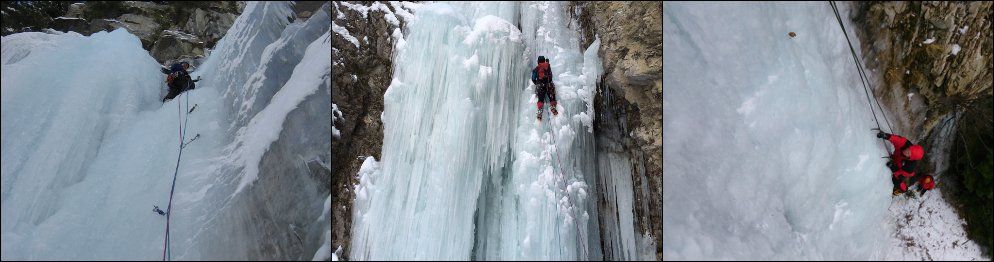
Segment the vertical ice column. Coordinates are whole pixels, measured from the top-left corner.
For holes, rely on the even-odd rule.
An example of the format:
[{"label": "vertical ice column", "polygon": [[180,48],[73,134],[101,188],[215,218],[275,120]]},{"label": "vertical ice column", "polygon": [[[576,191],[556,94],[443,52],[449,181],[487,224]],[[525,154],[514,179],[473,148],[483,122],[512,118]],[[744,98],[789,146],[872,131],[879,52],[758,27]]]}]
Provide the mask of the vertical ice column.
[{"label": "vertical ice column", "polygon": [[567,29],[562,7],[557,3],[535,3],[522,6],[521,25],[530,50],[527,63],[531,68],[537,62],[533,59],[540,55],[550,59],[555,83],[559,115],[551,116],[547,105],[540,110],[545,114],[541,122],[535,121],[537,98],[534,85],[528,83],[518,102],[522,112],[517,118],[518,126],[515,131],[514,149],[515,157],[511,171],[499,189],[502,194],[497,201],[500,218],[496,221],[484,221],[489,230],[499,237],[499,241],[489,239],[479,246],[489,259],[523,260],[588,259],[600,257],[597,226],[590,227],[592,221],[596,225],[596,208],[588,202],[589,182],[596,173],[592,127],[592,101],[599,69],[595,43],[590,56],[585,56],[579,48],[577,32]]},{"label": "vertical ice column", "polygon": [[462,11],[446,4],[432,4],[422,8],[417,19],[409,24],[409,38],[398,40],[394,78],[384,97],[384,135],[383,152],[379,170],[364,174],[355,205],[352,258],[356,260],[411,259],[436,259],[459,260],[470,259],[474,235],[474,215],[483,177],[499,171],[506,160],[513,127],[513,117],[517,116],[516,103],[524,81],[518,74],[527,70],[520,61],[523,49],[517,29],[508,21],[492,16],[486,16],[474,21],[462,16]]}]

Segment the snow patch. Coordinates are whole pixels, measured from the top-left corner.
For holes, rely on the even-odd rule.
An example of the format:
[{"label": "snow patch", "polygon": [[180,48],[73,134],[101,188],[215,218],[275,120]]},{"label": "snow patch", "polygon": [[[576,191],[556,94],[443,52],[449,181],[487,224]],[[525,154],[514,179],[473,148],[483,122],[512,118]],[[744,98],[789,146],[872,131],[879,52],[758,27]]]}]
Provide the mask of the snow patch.
[{"label": "snow patch", "polygon": [[335,126],[336,122],[344,120],[344,118],[342,112],[338,110],[337,104],[332,103],[332,133],[333,137],[338,138],[340,138],[340,132]]},{"label": "snow patch", "polygon": [[401,50],[404,49],[407,43],[402,32],[399,28],[395,28],[392,34],[393,39],[394,37],[396,48],[397,50]]},{"label": "snow patch", "polygon": [[[360,45],[359,46],[359,41],[354,37],[350,35],[349,31],[345,28],[339,26],[333,22],[332,23],[332,31],[340,35],[345,39],[351,43],[358,49]],[[341,2],[344,3],[346,2]]]}]

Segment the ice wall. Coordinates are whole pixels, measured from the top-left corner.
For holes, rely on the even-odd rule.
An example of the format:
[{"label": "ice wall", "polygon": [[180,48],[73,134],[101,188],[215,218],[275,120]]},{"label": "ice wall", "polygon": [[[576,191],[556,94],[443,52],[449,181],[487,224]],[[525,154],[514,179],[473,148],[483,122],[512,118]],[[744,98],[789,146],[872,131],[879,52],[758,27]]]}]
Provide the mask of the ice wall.
[{"label": "ice wall", "polygon": [[[249,3],[206,61],[191,74],[203,77],[195,89],[163,104],[158,96],[165,87],[158,65],[141,47],[139,39],[124,30],[91,35],[27,33],[3,37],[3,170],[3,260],[20,259],[144,260],[161,259],[166,218],[151,212],[152,205],[166,206],[178,154],[180,120],[187,121],[187,140],[200,133],[200,137],[184,149],[179,167],[171,221],[172,259],[297,260],[331,256],[321,253],[321,243],[328,243],[328,191],[324,174],[329,170],[329,122],[330,35],[327,4],[306,22],[294,21],[291,3],[283,2]],[[187,104],[197,109],[186,118]]]},{"label": "ice wall", "polygon": [[[601,258],[596,206],[589,200],[594,191],[590,183],[597,174],[592,122],[594,114],[592,104],[597,78],[601,73],[596,41],[591,47],[579,47],[577,32],[566,28],[569,22],[561,4],[552,2],[520,3],[481,2],[477,3],[436,3],[420,7],[404,30],[394,32],[396,46],[393,81],[384,96],[384,139],[382,159],[366,158],[359,174],[353,222],[351,260],[437,259],[446,260],[564,260]],[[550,58],[557,86],[559,116],[551,116],[546,109],[544,121],[536,122],[534,85],[529,82],[530,71],[539,55]]]},{"label": "ice wall", "polygon": [[[664,230],[662,242],[666,260],[717,260],[740,259],[763,260],[794,259],[831,260],[873,260],[882,258],[892,226],[885,222],[891,186],[888,172],[881,157],[886,155],[883,145],[869,129],[875,127],[848,46],[828,3],[779,4],[775,3],[728,4],[664,2],[664,133]],[[787,32],[796,32],[797,37],[790,39]]]},{"label": "ice wall", "polygon": [[500,172],[507,159],[517,109],[513,102],[520,96],[523,80],[518,74],[527,70],[523,60],[521,34],[510,22],[495,16],[465,17],[462,10],[447,4],[433,4],[421,8],[417,19],[408,25],[410,32],[397,47],[393,82],[384,95],[384,138],[381,171],[362,179],[363,187],[357,194],[351,258],[357,260],[408,259],[468,259],[472,246],[475,206],[483,177]]}]

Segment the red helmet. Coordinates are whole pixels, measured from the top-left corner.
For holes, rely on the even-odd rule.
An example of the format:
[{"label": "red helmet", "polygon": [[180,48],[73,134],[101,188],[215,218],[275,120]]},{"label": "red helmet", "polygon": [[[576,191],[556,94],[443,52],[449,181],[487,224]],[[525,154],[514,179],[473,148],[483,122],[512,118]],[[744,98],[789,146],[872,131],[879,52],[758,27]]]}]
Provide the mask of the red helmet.
[{"label": "red helmet", "polygon": [[914,161],[922,159],[924,152],[923,148],[919,145],[913,145],[909,147],[910,154],[909,159],[909,160]]}]

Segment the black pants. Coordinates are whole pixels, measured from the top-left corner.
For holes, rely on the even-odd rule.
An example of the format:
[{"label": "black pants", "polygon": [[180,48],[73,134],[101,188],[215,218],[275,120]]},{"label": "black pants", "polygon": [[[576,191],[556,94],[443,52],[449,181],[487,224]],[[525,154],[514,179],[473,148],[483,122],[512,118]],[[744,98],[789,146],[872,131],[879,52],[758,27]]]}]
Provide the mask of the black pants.
[{"label": "black pants", "polygon": [[555,88],[554,84],[550,83],[545,84],[540,84],[536,86],[536,93],[539,99],[538,104],[541,108],[542,103],[547,101],[545,96],[548,96],[548,101],[552,103],[553,106],[555,106],[557,102]]},{"label": "black pants", "polygon": [[183,92],[189,90],[193,89],[193,83],[191,82],[187,82],[190,83],[185,85],[190,88],[171,86],[169,87],[169,91],[167,95],[163,98],[163,102],[174,98]]}]

